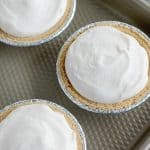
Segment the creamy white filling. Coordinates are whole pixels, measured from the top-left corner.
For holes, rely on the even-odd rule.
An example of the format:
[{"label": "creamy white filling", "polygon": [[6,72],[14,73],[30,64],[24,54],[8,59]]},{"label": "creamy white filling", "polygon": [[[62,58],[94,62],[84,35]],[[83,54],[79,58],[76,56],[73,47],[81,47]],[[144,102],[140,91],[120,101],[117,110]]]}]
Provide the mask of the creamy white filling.
[{"label": "creamy white filling", "polygon": [[15,110],[4,120],[0,123],[0,150],[77,150],[76,134],[75,133],[70,127],[63,114],[58,112],[55,112],[48,107],[47,105],[33,104],[34,105],[29,105],[20,107]]},{"label": "creamy white filling", "polygon": [[93,101],[104,103],[116,103],[134,96],[144,88],[148,80],[148,74],[149,62],[147,53],[145,49],[140,45],[136,39],[131,36],[124,33],[112,27],[108,26],[98,26],[88,30],[79,36],[72,44],[68,50],[66,57],[65,66],[68,78],[76,90],[83,96]]},{"label": "creamy white filling", "polygon": [[67,6],[67,0],[0,0],[0,28],[6,32],[12,35],[21,37],[28,36],[34,36],[45,32],[54,26],[61,18],[64,14]]}]

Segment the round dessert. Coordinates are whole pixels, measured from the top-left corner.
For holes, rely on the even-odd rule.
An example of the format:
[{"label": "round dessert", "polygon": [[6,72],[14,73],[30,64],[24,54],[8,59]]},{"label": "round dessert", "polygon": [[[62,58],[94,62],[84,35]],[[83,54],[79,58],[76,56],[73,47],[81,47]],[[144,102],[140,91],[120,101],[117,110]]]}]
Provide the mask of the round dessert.
[{"label": "round dessert", "polygon": [[83,28],[78,31],[66,42],[61,51],[58,58],[57,65],[57,73],[60,84],[65,93],[67,94],[70,99],[81,107],[91,111],[97,112],[112,113],[120,112],[129,110],[134,107],[145,101],[150,91],[149,66],[149,60],[150,40],[146,35],[136,28],[132,26],[119,22],[108,21],[104,22],[99,22],[91,24]]},{"label": "round dessert", "polygon": [[75,11],[76,4],[76,0],[42,0],[44,1],[38,0],[2,0],[4,1],[0,1],[0,34],[0,41],[4,42],[8,44],[25,46],[28,45],[35,45],[40,44],[49,40],[53,38],[62,32],[68,25],[72,19]]},{"label": "round dessert", "polygon": [[85,137],[80,125],[77,121],[68,111],[61,107],[53,103],[41,100],[29,100],[27,101],[21,101],[5,108],[0,113],[0,149],[5,150],[13,150],[11,149],[20,150],[27,150],[25,149],[32,150],[34,149],[39,150],[61,150],[59,149],[68,150],[86,150]]}]

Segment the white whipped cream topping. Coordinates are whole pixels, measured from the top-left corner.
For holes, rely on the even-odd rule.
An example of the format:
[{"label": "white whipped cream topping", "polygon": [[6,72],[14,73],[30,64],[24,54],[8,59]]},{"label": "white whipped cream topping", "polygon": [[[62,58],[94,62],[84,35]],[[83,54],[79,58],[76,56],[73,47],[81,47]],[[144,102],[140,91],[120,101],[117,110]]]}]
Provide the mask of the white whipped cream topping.
[{"label": "white whipped cream topping", "polygon": [[0,28],[6,32],[12,35],[21,37],[28,36],[34,36],[45,32],[55,25],[61,18],[64,14],[67,7],[67,0],[0,0]]},{"label": "white whipped cream topping", "polygon": [[148,74],[149,62],[147,53],[145,49],[141,47],[137,40],[131,36],[124,33],[112,27],[106,26],[97,26],[86,31],[77,38],[70,47],[67,53],[66,58],[65,64],[67,76],[74,87],[81,95],[89,99],[97,102],[106,103],[116,103],[134,96],[144,88],[148,80]]},{"label": "white whipped cream topping", "polygon": [[64,115],[59,112],[55,112],[48,107],[47,105],[34,104],[32,105],[22,106],[13,111],[11,114],[9,114],[7,118],[0,123],[0,149],[3,150],[77,150],[76,134],[75,133],[70,127],[64,116]]}]

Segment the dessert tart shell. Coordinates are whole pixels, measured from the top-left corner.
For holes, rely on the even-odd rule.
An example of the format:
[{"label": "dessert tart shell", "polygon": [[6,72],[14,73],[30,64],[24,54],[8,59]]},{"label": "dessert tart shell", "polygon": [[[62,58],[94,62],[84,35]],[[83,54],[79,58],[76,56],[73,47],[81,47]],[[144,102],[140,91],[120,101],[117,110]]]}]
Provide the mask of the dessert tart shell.
[{"label": "dessert tart shell", "polygon": [[34,46],[39,45],[43,43],[47,42],[51,40],[60,34],[68,27],[74,16],[76,8],[76,0],[66,0],[68,1],[65,13],[64,14],[60,20],[51,28],[47,31],[43,33],[36,36],[24,37],[17,37],[9,34],[0,29],[0,42],[2,42],[9,45],[16,46]]},{"label": "dessert tart shell", "polygon": [[59,105],[52,102],[46,101],[47,100],[36,99],[33,99],[29,100],[22,100],[15,103],[7,106],[5,107],[3,108],[5,109],[0,110],[0,122],[2,122],[12,111],[21,106],[36,104],[45,104],[47,105],[54,111],[62,113],[65,117],[72,130],[76,133],[77,137],[77,150],[86,150],[86,142],[85,135],[81,127],[81,126],[74,116],[67,110],[61,106],[59,106]]},{"label": "dessert tart shell", "polygon": [[147,100],[147,99],[150,95],[150,67],[149,69],[148,76],[149,78],[145,88],[136,95],[130,98],[117,103],[112,104],[108,104],[96,102],[86,98],[83,96],[78,92],[76,90],[71,83],[68,78],[67,75],[65,68],[65,60],[68,49],[72,43],[76,40],[78,36],[89,29],[94,27],[97,26],[110,26],[115,28],[133,37],[139,42],[142,47],[144,47],[148,55],[149,61],[150,59],[150,39],[141,31],[135,27],[132,26],[125,23],[120,22],[116,21],[101,21],[103,22],[98,22],[90,24],[80,29],[71,36],[66,42],[62,48],[59,54],[56,66],[57,70],[57,74],[58,80],[64,92],[69,98],[71,100],[76,104],[82,108],[87,110],[90,111],[98,113],[118,113],[130,110],[135,107]]}]

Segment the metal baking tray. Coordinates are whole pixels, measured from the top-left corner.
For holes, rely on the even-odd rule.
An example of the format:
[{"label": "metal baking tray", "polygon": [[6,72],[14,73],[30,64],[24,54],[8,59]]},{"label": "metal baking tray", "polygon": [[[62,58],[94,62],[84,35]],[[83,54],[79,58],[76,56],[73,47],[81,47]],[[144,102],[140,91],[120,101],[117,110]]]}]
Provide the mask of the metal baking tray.
[{"label": "metal baking tray", "polygon": [[77,0],[77,10],[75,16],[72,22],[68,28],[58,37],[49,42],[39,46],[22,48],[18,47],[13,47],[0,43],[0,108],[19,100],[36,98],[49,100],[59,104],[63,106],[76,116],[82,126],[86,136],[87,142],[87,146],[88,150],[128,150],[136,148],[139,143],[145,137],[146,133],[150,131],[150,100],[148,99],[146,103],[143,104],[139,107],[131,111],[124,113],[116,115],[109,115],[95,114],[81,109],[75,105],[65,96],[60,87],[57,80],[56,73],[56,66],[55,66],[58,54],[63,44],[72,33],[81,27],[88,24],[96,21],[111,20],[116,20],[128,23],[135,26],[139,28],[143,31],[148,35],[150,35],[150,8],[141,1],[131,0]]}]

